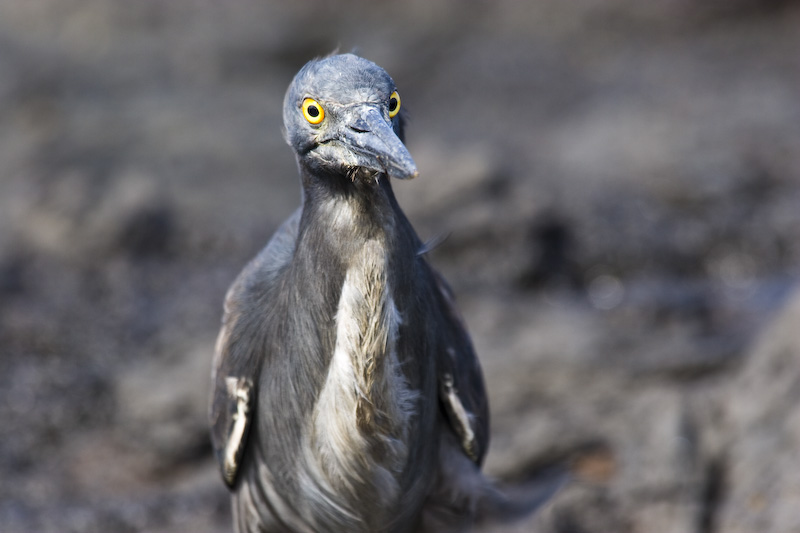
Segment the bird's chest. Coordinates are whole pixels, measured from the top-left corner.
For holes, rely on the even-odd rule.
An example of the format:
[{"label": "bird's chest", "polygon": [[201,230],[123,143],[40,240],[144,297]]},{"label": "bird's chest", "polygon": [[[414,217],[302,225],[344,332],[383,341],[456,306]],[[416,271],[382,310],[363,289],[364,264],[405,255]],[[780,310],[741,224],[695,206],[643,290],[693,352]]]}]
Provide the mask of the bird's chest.
[{"label": "bird's chest", "polygon": [[402,370],[397,349],[398,333],[402,319],[396,307],[390,280],[387,275],[386,254],[380,241],[367,241],[349,262],[335,315],[335,341],[327,372],[313,410],[308,433],[311,471],[315,482],[328,493],[341,495],[345,501],[354,503],[365,496],[388,503],[396,500],[400,489],[399,479],[408,459],[408,440],[412,418],[417,410],[418,392],[413,390]]}]

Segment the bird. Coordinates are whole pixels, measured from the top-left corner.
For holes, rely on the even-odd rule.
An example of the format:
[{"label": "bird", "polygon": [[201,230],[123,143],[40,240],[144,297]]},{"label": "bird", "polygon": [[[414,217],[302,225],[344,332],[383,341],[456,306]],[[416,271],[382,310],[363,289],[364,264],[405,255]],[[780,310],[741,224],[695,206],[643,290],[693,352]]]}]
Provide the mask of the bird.
[{"label": "bird", "polygon": [[521,503],[506,496],[481,472],[489,441],[489,405],[481,367],[448,283],[428,264],[426,243],[421,241],[396,200],[390,181],[414,179],[420,173],[404,142],[405,112],[395,83],[383,68],[355,54],[335,54],[310,61],[294,76],[283,101],[284,137],[296,156],[302,191],[301,205],[276,231],[264,249],[243,269],[226,294],[222,324],[215,348],[210,407],[211,440],[224,482],[231,491],[233,523],[236,532],[316,532],[385,533],[466,531],[489,514],[525,514],[550,497],[550,488]]}]

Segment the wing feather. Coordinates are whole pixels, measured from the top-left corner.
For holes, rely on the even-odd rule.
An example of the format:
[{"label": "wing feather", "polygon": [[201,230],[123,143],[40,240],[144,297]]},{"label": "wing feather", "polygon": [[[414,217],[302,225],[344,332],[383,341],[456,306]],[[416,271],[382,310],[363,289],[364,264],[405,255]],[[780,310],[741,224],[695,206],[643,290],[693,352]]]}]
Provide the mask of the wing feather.
[{"label": "wing feather", "polygon": [[446,282],[438,273],[434,273],[437,287],[437,295],[442,313],[442,336],[444,343],[438,354],[438,367],[439,397],[451,427],[458,437],[464,453],[477,464],[481,464],[488,448],[489,432],[489,420],[488,401],[481,369],[463,320],[455,305],[453,294]]},{"label": "wing feather", "polygon": [[267,305],[278,279],[293,255],[301,213],[299,209],[281,225],[262,252],[248,264],[228,291],[225,300],[222,327],[217,340],[212,373],[212,393],[210,407],[211,436],[213,447],[224,479],[230,488],[234,486],[239,466],[246,449],[248,433],[256,410],[255,405],[257,377],[264,357],[263,348],[263,306]]}]

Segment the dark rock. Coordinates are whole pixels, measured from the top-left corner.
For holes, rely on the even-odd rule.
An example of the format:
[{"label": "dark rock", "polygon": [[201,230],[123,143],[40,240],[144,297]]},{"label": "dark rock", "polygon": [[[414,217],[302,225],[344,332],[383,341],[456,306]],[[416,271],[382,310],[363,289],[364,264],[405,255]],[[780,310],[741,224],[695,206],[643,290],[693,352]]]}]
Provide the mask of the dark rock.
[{"label": "dark rock", "polygon": [[173,212],[167,207],[157,205],[144,208],[131,213],[123,222],[117,239],[120,248],[133,257],[144,257],[163,256],[170,252],[175,236],[175,224]]}]

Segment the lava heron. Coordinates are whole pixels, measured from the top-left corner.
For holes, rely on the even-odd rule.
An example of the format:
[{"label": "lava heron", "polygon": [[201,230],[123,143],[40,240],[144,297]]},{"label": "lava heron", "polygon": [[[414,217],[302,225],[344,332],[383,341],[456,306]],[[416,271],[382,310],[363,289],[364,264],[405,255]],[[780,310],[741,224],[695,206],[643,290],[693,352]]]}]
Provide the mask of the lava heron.
[{"label": "lava heron", "polygon": [[211,404],[212,441],[224,480],[231,490],[235,529],[239,532],[426,532],[463,531],[489,514],[513,515],[531,509],[546,498],[548,490],[524,501],[511,501],[486,480],[479,470],[488,446],[488,407],[481,369],[449,288],[424,258],[425,247],[402,212],[392,192],[390,178],[411,179],[419,173],[403,142],[403,111],[395,83],[383,69],[351,53],[310,61],[297,73],[284,98],[285,138],[296,154],[302,186],[302,205],[277,231],[263,251],[244,269],[227,294],[222,328],[216,346]]}]

